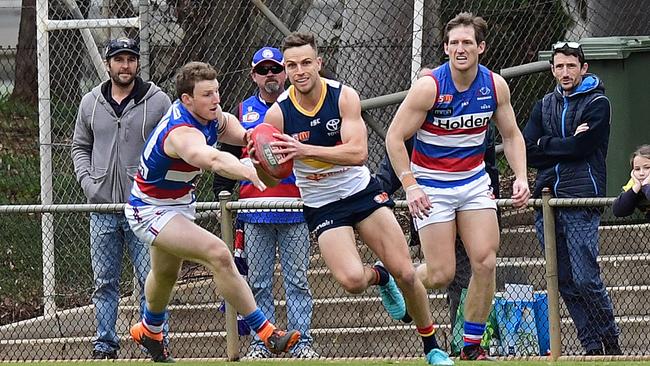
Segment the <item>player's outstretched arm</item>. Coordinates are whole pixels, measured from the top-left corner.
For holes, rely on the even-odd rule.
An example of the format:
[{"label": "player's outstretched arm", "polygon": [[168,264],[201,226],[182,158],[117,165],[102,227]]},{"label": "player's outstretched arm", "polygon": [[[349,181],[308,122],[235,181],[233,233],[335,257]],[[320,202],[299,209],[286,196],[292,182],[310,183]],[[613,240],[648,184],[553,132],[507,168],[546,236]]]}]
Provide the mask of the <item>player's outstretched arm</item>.
[{"label": "player's outstretched arm", "polygon": [[530,197],[530,192],[527,179],[526,150],[525,144],[522,133],[517,125],[515,115],[511,104],[509,87],[504,79],[499,74],[493,74],[496,90],[498,103],[496,111],[493,116],[497,127],[502,137],[505,154],[509,164],[515,175],[515,180],[513,183],[513,193],[512,197],[514,207],[524,207]]},{"label": "player's outstretched arm", "polygon": [[196,129],[189,127],[178,127],[171,132],[165,141],[164,148],[165,153],[172,157],[179,158],[191,165],[206,170],[210,170],[226,178],[238,180],[250,180],[259,190],[263,190],[267,187],[260,180],[254,168],[243,164],[234,155],[224,152],[222,152],[210,146],[205,143],[205,137]]}]

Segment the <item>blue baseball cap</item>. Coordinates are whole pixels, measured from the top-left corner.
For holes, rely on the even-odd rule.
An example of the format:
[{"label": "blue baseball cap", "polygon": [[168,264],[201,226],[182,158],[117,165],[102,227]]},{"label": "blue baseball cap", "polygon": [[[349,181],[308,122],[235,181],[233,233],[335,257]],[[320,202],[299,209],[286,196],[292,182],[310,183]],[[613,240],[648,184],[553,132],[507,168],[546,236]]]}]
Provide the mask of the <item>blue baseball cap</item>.
[{"label": "blue baseball cap", "polygon": [[253,57],[251,65],[254,67],[260,63],[266,61],[270,61],[278,64],[284,66],[284,58],[282,53],[279,49],[271,47],[263,47],[256,52]]}]

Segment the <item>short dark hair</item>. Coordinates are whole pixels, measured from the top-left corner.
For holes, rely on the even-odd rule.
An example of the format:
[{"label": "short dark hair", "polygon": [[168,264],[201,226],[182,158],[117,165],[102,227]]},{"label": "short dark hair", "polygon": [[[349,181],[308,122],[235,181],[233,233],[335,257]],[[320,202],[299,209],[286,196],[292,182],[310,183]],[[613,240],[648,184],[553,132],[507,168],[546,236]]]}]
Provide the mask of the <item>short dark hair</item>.
[{"label": "short dark hair", "polygon": [[479,16],[475,16],[469,12],[462,12],[458,14],[446,24],[444,31],[444,43],[447,44],[449,40],[449,32],[453,29],[460,26],[473,26],[475,33],[475,37],[477,44],[485,41],[488,27],[487,22],[483,18]]},{"label": "short dark hair", "polygon": [[563,41],[555,43],[552,47],[552,53],[549,62],[554,65],[554,56],[559,53],[561,53],[567,56],[573,56],[577,57],[581,66],[585,64],[586,60],[582,47],[579,43],[575,42],[569,42]]},{"label": "short dark hair", "polygon": [[192,97],[195,84],[198,82],[206,80],[215,80],[217,77],[217,72],[210,64],[202,62],[198,62],[189,62],[180,68],[177,73],[175,83],[177,98],[180,98],[182,94],[188,94]]},{"label": "short dark hair", "polygon": [[300,47],[306,45],[310,45],[314,50],[318,51],[316,38],[313,33],[309,32],[303,32],[305,33],[298,32],[294,32],[284,37],[281,48],[283,52],[287,49],[296,47]]}]

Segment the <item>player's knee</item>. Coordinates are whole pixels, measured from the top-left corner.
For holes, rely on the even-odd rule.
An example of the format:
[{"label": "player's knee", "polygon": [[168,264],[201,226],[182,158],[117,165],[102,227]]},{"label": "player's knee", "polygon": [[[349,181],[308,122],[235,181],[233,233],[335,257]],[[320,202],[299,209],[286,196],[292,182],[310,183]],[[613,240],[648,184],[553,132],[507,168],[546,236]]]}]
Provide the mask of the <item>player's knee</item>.
[{"label": "player's knee", "polygon": [[426,266],[426,278],[423,279],[423,283],[426,288],[433,289],[439,289],[447,287],[453,280],[454,276],[454,268],[434,268],[431,266]]},{"label": "player's knee", "polygon": [[481,278],[493,278],[496,268],[496,254],[490,254],[472,261],[471,266],[473,275],[478,276]]},{"label": "player's knee", "polygon": [[392,274],[395,280],[400,288],[410,288],[414,286],[417,279],[415,270],[411,265],[409,267],[403,270],[396,271]]},{"label": "player's knee", "polygon": [[229,268],[232,264],[233,259],[230,253],[226,247],[217,243],[215,245],[211,245],[209,250],[207,250],[206,254],[206,260],[211,266],[217,270],[225,268]]},{"label": "player's knee", "polygon": [[353,294],[357,294],[361,293],[366,289],[368,285],[366,280],[362,273],[356,274],[347,275],[342,279],[341,279],[340,283],[344,289],[348,292]]},{"label": "player's knee", "polygon": [[446,288],[453,280],[454,274],[449,272],[443,271],[439,271],[429,275],[429,280],[430,288],[437,289]]}]

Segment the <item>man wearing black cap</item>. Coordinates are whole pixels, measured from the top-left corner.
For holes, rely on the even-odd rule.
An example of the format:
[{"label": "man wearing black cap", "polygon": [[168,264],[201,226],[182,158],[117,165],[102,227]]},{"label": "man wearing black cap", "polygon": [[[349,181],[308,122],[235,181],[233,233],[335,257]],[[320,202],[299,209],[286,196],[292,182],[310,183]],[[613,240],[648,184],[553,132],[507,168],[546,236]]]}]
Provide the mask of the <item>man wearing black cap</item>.
[{"label": "man wearing black cap", "polygon": [[[552,73],[557,82],[556,88],[538,101],[523,132],[526,144],[528,165],[538,170],[533,197],[539,198],[543,188],[550,188],[554,197],[567,198],[604,197],[606,185],[606,159],[610,129],[611,111],[610,103],[604,92],[603,82],[595,75],[587,73],[588,67],[581,45],[575,42],[559,42],[554,45],[550,61]],[[556,208],[555,213],[559,290],[577,329],[577,335],[587,355],[620,355],[619,330],[615,322],[611,300],[601,278],[598,261],[598,230],[601,214],[599,209],[579,207],[575,208]],[[543,246],[544,240],[543,216],[538,209],[536,220],[536,230],[539,241]]]},{"label": "man wearing black cap", "polygon": [[[238,237],[239,244],[243,245],[248,265],[248,281],[259,307],[272,323],[276,320],[272,288],[276,254],[276,247],[282,268],[283,280],[285,285],[288,328],[300,330],[301,338],[291,351],[292,358],[316,358],[320,355],[311,347],[312,339],[310,335],[313,302],[307,279],[310,243],[309,232],[302,214],[299,210],[292,212],[273,212],[257,210],[248,210],[238,212],[238,225],[243,231]],[[235,113],[243,127],[249,131],[264,121],[266,112],[284,91],[286,78],[283,53],[278,49],[271,47],[263,47],[254,54],[251,64],[251,77],[257,88],[256,93],[240,103]],[[295,182],[295,178],[293,174],[273,187],[268,187],[263,193],[248,181],[241,181],[239,187],[239,199],[243,201],[263,200],[272,201],[292,201],[301,197]],[[253,337],[246,358],[269,358],[272,354],[258,337]],[[213,189],[216,196],[223,190],[232,191],[236,182],[215,174]],[[220,149],[229,152],[246,162],[250,162],[246,149],[239,146],[224,145]]]},{"label": "man wearing black cap", "polygon": [[[76,120],[71,153],[77,178],[89,203],[122,203],[127,201],[144,143],[149,134],[167,111],[171,103],[169,97],[158,87],[151,82],[145,82],[137,76],[139,69],[139,45],[131,38],[119,38],[109,41],[105,51],[105,64],[109,79],[94,88],[82,98]],[[120,341],[115,330],[118,310],[121,264],[124,248],[128,251],[141,292],[140,303],[141,314],[144,303],[144,282],[150,267],[149,248],[133,234],[123,213],[110,213],[92,212],[90,216],[90,251],[95,287],[92,298],[94,304],[97,330],[92,357],[96,359],[116,359]]]}]

